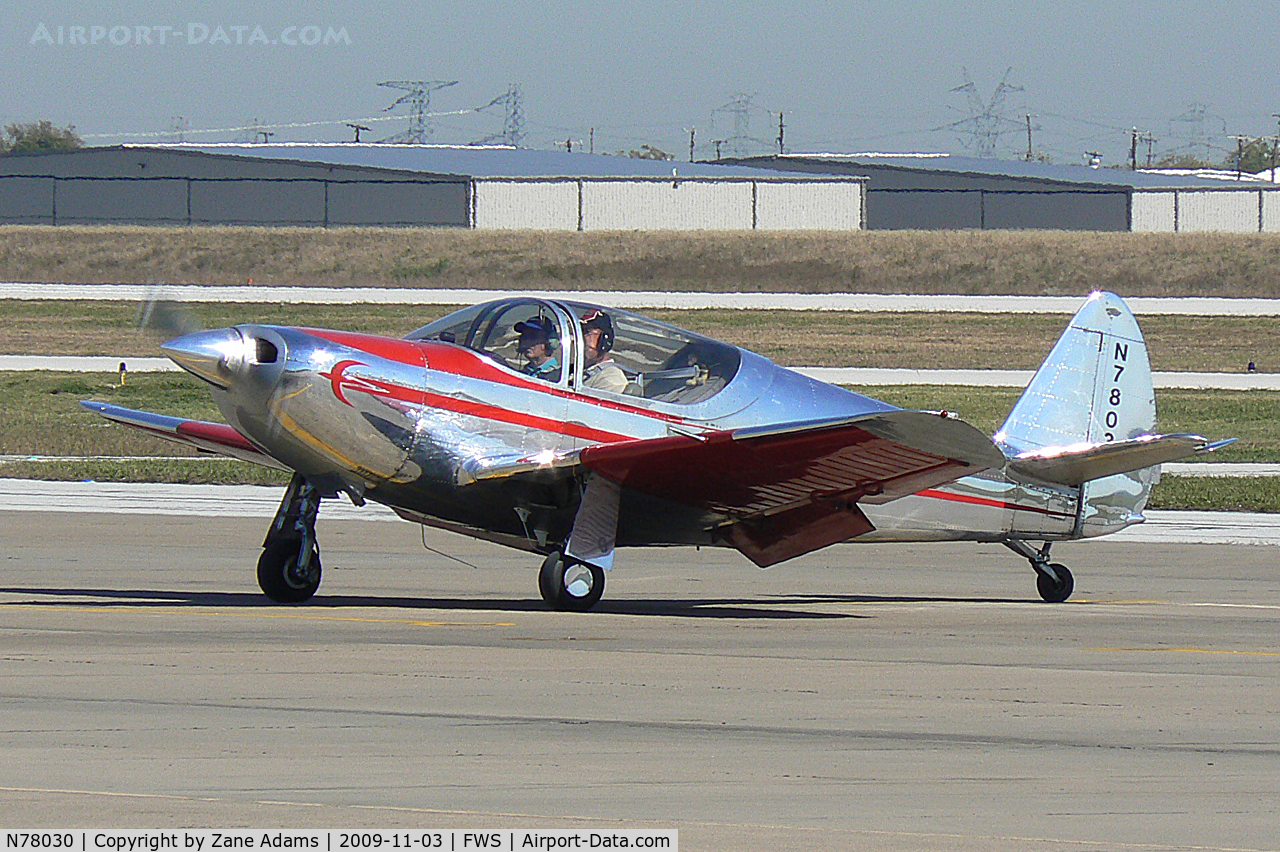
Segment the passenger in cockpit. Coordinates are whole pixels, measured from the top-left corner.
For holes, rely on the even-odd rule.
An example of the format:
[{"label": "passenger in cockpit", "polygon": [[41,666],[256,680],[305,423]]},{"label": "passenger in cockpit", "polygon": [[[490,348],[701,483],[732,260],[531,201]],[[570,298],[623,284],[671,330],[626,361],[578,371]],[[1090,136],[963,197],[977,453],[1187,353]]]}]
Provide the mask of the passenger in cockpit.
[{"label": "passenger in cockpit", "polygon": [[584,386],[623,394],[628,386],[627,376],[608,354],[614,344],[614,330],[611,318],[607,313],[598,309],[590,309],[581,318],[585,362],[584,377]]}]

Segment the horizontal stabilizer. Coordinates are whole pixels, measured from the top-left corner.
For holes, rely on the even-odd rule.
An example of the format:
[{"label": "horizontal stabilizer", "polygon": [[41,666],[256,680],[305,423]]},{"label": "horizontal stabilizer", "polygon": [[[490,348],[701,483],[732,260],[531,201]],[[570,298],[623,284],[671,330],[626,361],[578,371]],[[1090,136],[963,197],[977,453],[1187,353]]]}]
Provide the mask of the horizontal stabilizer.
[{"label": "horizontal stabilizer", "polygon": [[1008,470],[1012,473],[1048,482],[1069,486],[1078,486],[1087,481],[1141,469],[1215,449],[1223,444],[1211,444],[1203,437],[1192,435],[1145,435],[1131,440],[1093,444],[1086,443],[1056,448],[1052,447],[1020,455],[1008,461]]},{"label": "horizontal stabilizer", "polygon": [[230,425],[175,417],[125,408],[106,403],[85,400],[79,404],[107,419],[148,433],[160,438],[194,447],[200,450],[283,470],[290,469],[257,448]]}]

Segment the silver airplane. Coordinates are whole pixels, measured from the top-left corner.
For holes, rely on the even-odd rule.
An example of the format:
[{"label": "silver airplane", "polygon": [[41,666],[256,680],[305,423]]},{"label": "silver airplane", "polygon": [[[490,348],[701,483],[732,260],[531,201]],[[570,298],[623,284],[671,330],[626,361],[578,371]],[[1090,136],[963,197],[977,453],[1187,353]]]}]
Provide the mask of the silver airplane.
[{"label": "silver airplane", "polygon": [[201,449],[292,472],[292,478],[265,541],[257,569],[260,587],[274,601],[296,604],[313,596],[322,578],[315,524],[320,501],[346,494],[357,506],[375,500],[411,521],[545,555],[538,577],[540,594],[552,608],[585,611],[599,600],[617,547],[691,545],[732,547],[763,568],[839,542],[977,541],[1001,543],[1031,563],[1042,599],[1060,603],[1074,591],[1071,571],[1049,559],[1052,542],[1103,536],[1139,522],[1161,463],[1220,447],[1196,435],[1154,435],[1155,401],[1147,351],[1135,317],[1115,294],[1095,291],[1076,314],[998,431],[990,437],[948,412],[907,410],[801,375],[752,352],[623,310],[558,299],[508,298],[461,309],[400,339],[320,329],[249,324],[182,335],[161,346],[170,359],[209,384],[228,425],[164,416],[91,401],[81,403],[109,419]]}]

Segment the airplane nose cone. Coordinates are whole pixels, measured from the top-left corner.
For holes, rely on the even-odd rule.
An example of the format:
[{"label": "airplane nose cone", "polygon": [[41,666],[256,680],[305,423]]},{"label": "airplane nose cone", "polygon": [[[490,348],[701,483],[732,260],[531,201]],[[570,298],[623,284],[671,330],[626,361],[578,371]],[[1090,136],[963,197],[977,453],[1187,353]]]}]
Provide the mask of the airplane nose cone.
[{"label": "airplane nose cone", "polygon": [[227,388],[235,372],[246,361],[246,342],[240,331],[235,328],[224,328],[187,334],[166,342],[160,346],[162,352],[180,366],[204,380],[223,388]]}]

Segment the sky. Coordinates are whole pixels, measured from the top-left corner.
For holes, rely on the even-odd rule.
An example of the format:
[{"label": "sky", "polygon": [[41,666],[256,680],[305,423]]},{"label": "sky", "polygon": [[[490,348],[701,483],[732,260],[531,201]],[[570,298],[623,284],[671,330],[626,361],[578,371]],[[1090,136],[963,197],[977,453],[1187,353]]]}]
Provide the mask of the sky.
[{"label": "sky", "polygon": [[407,107],[388,108],[403,92],[377,86],[383,80],[457,82],[430,95],[430,142],[465,145],[502,134],[505,106],[482,108],[518,84],[526,147],[624,152],[648,144],[687,160],[691,128],[698,160],[713,157],[717,138],[725,155],[776,153],[780,111],[786,152],[990,152],[1009,159],[1026,155],[1029,119],[1033,155],[1076,164],[1095,151],[1108,164],[1128,162],[1133,128],[1150,136],[1138,145],[1139,160],[1182,151],[1220,161],[1235,144],[1230,135],[1276,135],[1280,102],[1280,15],[1256,2],[1046,2],[737,2],[733,0],[521,3],[336,0],[322,4],[276,2],[43,2],[0,6],[0,73],[8,83],[0,104],[0,124],[46,119],[75,127],[89,145],[174,140],[249,141],[259,126],[274,141],[346,141],[354,135],[347,122],[365,124],[362,140],[377,141],[408,130]]}]

